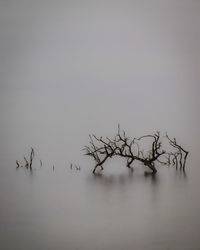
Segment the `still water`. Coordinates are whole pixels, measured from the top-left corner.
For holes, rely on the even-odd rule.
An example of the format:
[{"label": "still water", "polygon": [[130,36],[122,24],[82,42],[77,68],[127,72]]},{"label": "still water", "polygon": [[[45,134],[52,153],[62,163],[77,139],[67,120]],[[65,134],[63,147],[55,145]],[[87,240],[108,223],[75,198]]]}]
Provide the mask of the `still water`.
[{"label": "still water", "polygon": [[[0,188],[1,208],[0,213],[1,249],[69,249],[89,250],[96,249],[153,249],[199,249],[200,242],[199,238],[200,224],[199,213],[200,209],[199,184],[200,172],[198,166],[198,158],[191,153],[186,168],[186,172],[181,172],[172,167],[160,166],[156,175],[145,174],[146,168],[139,164],[135,164],[133,173],[125,167],[125,162],[118,158],[109,160],[102,175],[92,175],[92,162],[78,155],[74,162],[80,165],[81,170],[71,169],[69,161],[60,159],[58,153],[58,159],[51,162],[43,158],[41,153],[35,147],[36,155],[33,161],[33,172],[23,168],[16,169],[14,156],[1,157],[5,160],[1,163]],[[23,157],[18,155],[18,160],[24,164]],[[41,167],[39,159],[43,159]],[[27,154],[31,151],[27,149]]]}]

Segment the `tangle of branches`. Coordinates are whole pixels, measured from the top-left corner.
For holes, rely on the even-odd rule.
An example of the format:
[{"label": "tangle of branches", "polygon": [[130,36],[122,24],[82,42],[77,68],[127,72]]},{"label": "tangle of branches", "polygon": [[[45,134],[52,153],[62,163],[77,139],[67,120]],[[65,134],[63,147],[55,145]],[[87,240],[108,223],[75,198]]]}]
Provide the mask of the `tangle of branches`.
[{"label": "tangle of branches", "polygon": [[[170,153],[163,149],[161,140],[160,139],[160,132],[144,135],[138,138],[131,139],[127,137],[125,131],[121,132],[119,124],[118,127],[118,131],[116,135],[113,139],[108,138],[98,137],[95,135],[89,135],[90,138],[89,145],[84,147],[85,154],[92,157],[96,163],[93,169],[94,175],[96,170],[99,166],[102,171],[103,169],[103,165],[107,159],[117,156],[123,157],[126,161],[126,166],[131,169],[131,164],[136,160],[143,163],[143,164],[151,169],[154,174],[157,170],[154,163],[158,162],[167,165],[175,165],[176,167],[185,170],[186,159],[189,152],[184,149],[177,143],[175,138],[171,140],[166,133],[165,139],[169,142],[169,146],[171,147]],[[141,142],[145,142],[143,141],[148,140],[150,141],[150,148],[145,151],[141,148]]]}]

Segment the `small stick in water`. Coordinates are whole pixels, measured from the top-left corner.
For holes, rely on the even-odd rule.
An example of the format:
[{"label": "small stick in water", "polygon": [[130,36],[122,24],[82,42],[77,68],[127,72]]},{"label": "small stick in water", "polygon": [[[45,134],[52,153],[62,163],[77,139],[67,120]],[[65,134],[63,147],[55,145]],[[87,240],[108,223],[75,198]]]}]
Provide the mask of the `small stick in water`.
[{"label": "small stick in water", "polygon": [[16,160],[17,167],[15,168],[19,168],[20,166],[18,160]]},{"label": "small stick in water", "polygon": [[55,168],[53,164],[53,172]]},{"label": "small stick in water", "polygon": [[42,167],[42,160],[40,160],[40,167]]},{"label": "small stick in water", "polygon": [[71,171],[73,166],[71,162],[70,167]]},{"label": "small stick in water", "polygon": [[25,167],[28,169],[29,163],[24,155],[24,159],[26,163]]},{"label": "small stick in water", "polygon": [[32,169],[32,162],[35,155],[34,150],[31,146],[30,162],[30,164],[29,164],[31,171]]},{"label": "small stick in water", "polygon": [[76,170],[80,170],[80,166],[75,165],[76,169]]}]

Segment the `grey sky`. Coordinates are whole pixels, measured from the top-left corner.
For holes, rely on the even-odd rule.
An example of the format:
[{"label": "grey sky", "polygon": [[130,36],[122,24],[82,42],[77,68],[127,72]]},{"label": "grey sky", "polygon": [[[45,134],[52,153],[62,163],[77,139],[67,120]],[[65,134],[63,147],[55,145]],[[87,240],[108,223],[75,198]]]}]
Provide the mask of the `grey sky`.
[{"label": "grey sky", "polygon": [[[86,135],[92,130],[99,132],[103,131],[109,135],[119,121],[129,131],[134,128],[137,134],[142,131],[167,130],[179,135],[192,130],[194,138],[200,124],[199,113],[200,47],[200,1],[190,0],[112,1],[37,1],[8,0],[0,2],[0,52],[1,60],[0,75],[0,109],[3,119],[1,134],[4,145],[9,141],[8,137],[12,135],[15,140],[19,140],[20,136],[25,134],[30,139],[27,130],[31,129],[33,134],[39,130],[51,135],[55,128],[60,131],[60,139],[67,129],[71,131],[77,131],[77,138],[82,134]],[[70,132],[66,136],[71,139]]]}]

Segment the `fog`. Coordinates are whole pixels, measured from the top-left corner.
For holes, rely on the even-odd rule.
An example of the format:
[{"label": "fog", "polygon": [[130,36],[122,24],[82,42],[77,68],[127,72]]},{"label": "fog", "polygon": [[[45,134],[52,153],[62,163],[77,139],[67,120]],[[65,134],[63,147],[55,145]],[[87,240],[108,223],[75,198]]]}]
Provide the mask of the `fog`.
[{"label": "fog", "polygon": [[[1,0],[0,5],[0,175],[0,198],[1,202],[0,221],[0,246],[4,249],[152,249],[198,249],[199,241],[197,233],[200,229],[198,210],[200,206],[200,200],[197,193],[200,175],[198,154],[200,147],[199,133],[200,121],[199,109],[200,77],[200,2],[195,0],[161,0],[103,1]],[[93,162],[86,158],[81,150],[88,142],[88,134],[94,133],[100,136],[115,136],[118,123],[132,137],[154,132],[158,130],[175,138],[190,152],[187,164],[186,176],[166,167],[159,169],[156,179],[144,177],[144,169],[137,165],[132,175],[123,166],[123,161],[116,159],[108,163],[101,179],[92,175]],[[16,170],[15,160],[23,161],[23,157],[30,152],[30,147],[34,147],[36,154],[32,176],[23,169]],[[81,165],[81,172],[70,171],[70,162]],[[41,158],[43,162],[43,167],[38,166]],[[55,164],[55,171],[51,170]]]}]

